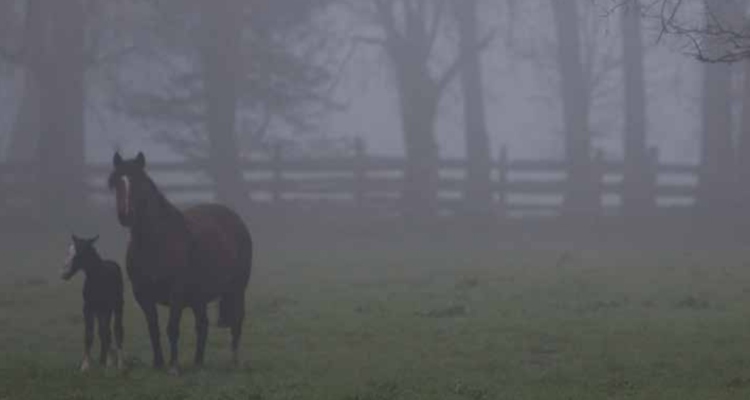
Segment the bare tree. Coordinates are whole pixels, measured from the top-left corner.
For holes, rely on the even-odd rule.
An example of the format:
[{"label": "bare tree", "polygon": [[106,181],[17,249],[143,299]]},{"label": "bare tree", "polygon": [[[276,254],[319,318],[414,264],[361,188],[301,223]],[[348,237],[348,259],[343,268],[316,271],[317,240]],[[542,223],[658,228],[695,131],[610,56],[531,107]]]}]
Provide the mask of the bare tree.
[{"label": "bare tree", "polygon": [[653,198],[649,197],[647,189],[649,172],[648,168],[649,158],[647,147],[646,126],[646,99],[644,63],[644,48],[639,3],[631,3],[624,6],[620,12],[621,20],[623,55],[623,77],[625,112],[624,130],[623,135],[625,167],[624,176],[623,203],[624,213],[629,216],[642,215],[647,208],[653,205]]},{"label": "bare tree", "polygon": [[742,106],[740,126],[741,131],[739,135],[737,148],[738,186],[742,192],[740,193],[742,204],[746,207],[750,207],[750,57],[741,61],[743,85],[742,88]]},{"label": "bare tree", "polygon": [[608,0],[613,9],[626,6],[636,6],[640,8],[643,16],[649,20],[654,21],[659,32],[658,40],[662,40],[667,37],[672,37],[679,40],[685,40],[686,52],[701,61],[709,63],[730,63],[745,59],[750,57],[750,26],[734,24],[724,18],[717,6],[730,7],[738,12],[737,16],[744,15],[747,5],[746,0],[724,0],[723,5],[707,0],[657,0],[640,3],[640,0]]},{"label": "bare tree", "polygon": [[[508,48],[514,56],[549,74],[557,91],[550,92],[549,99],[543,99],[561,108],[563,155],[566,162],[567,185],[564,198],[563,213],[575,220],[581,220],[597,214],[601,205],[594,167],[594,140],[605,133],[596,125],[604,114],[596,114],[596,108],[604,106],[613,98],[611,74],[619,71],[622,66],[622,56],[609,41],[611,36],[600,34],[607,27],[601,23],[606,22],[589,1],[557,2],[544,0],[537,5],[552,12],[551,31],[547,37],[530,32],[525,33],[535,35],[535,41],[519,42],[512,31],[506,37]],[[510,12],[522,13],[530,11],[521,9],[520,1],[515,8],[509,8]],[[514,29],[524,29],[523,25],[517,24]],[[610,126],[611,122],[607,121],[605,125]]]},{"label": "bare tree", "polygon": [[589,126],[590,102],[587,94],[590,93],[583,61],[578,7],[577,2],[563,2],[551,0],[558,43],[557,59],[560,76],[564,126],[565,150],[567,164],[568,183],[565,198],[565,212],[571,217],[578,219],[586,217],[599,208],[599,201],[593,188],[592,172],[591,143],[592,136]]},{"label": "bare tree", "polygon": [[[147,67],[162,70],[165,77],[158,85],[142,88],[133,88],[121,83],[121,101],[124,111],[140,119],[153,128],[156,138],[190,159],[205,165],[216,186],[219,200],[238,206],[248,201],[240,170],[241,134],[259,136],[267,132],[274,119],[305,129],[305,106],[325,103],[322,89],[328,78],[327,70],[313,62],[310,54],[300,51],[307,38],[286,36],[307,21],[316,8],[325,5],[325,1],[307,2],[304,7],[290,7],[288,3],[277,2],[254,6],[240,0],[223,0],[215,2],[164,0],[152,12],[153,20],[142,59]],[[241,132],[244,128],[252,132]]]},{"label": "bare tree", "polygon": [[482,218],[490,216],[492,212],[492,192],[490,176],[491,167],[490,146],[486,120],[482,70],[481,65],[481,49],[477,48],[479,37],[478,28],[478,0],[468,0],[454,3],[454,10],[459,32],[459,52],[466,52],[460,56],[464,61],[461,76],[461,84],[463,92],[467,169],[466,207],[469,214]]},{"label": "bare tree", "polygon": [[40,131],[40,98],[37,78],[31,68],[31,54],[38,54],[42,51],[43,39],[44,10],[39,7],[31,7],[31,3],[26,3],[25,14],[11,6],[11,1],[6,0],[4,13],[6,29],[4,37],[8,38],[3,51],[6,60],[19,70],[22,75],[21,91],[19,105],[13,121],[9,135],[7,157],[8,161],[23,162],[28,162],[36,159],[36,152],[37,142]]},{"label": "bare tree", "polygon": [[396,87],[407,162],[404,193],[405,211],[411,220],[424,220],[434,217],[437,211],[438,157],[438,147],[435,136],[435,125],[440,101],[447,87],[461,70],[465,58],[485,48],[491,40],[492,35],[488,35],[472,44],[470,48],[460,50],[441,72],[435,73],[433,67],[434,50],[445,21],[448,2],[444,0],[372,0],[367,2],[365,11],[380,28],[384,36],[361,38],[367,42],[381,46],[391,65]]},{"label": "bare tree", "polygon": [[240,188],[244,187],[239,164],[236,125],[239,97],[240,70],[241,66],[242,2],[238,0],[220,0],[209,3],[201,1],[201,11],[204,27],[203,46],[201,50],[201,59],[206,99],[206,129],[208,133],[210,148],[211,171],[216,185],[218,199],[236,207],[247,201],[246,196]]},{"label": "bare tree", "polygon": [[3,57],[24,69],[24,97],[11,139],[11,150],[29,155],[33,152],[38,165],[37,169],[39,196],[43,210],[53,210],[57,215],[73,212],[80,207],[84,200],[84,104],[85,100],[84,73],[86,66],[86,3],[81,0],[68,0],[51,2],[28,0],[22,3],[23,11],[16,14],[24,19],[22,32],[1,48]]},{"label": "bare tree", "polygon": [[[702,102],[703,116],[702,120],[700,190],[698,196],[699,203],[704,207],[713,211],[727,210],[732,198],[736,175],[734,146],[733,142],[731,101],[732,65],[727,63],[707,63],[704,65]],[[705,18],[706,30],[710,31],[714,25],[726,26],[730,29],[738,24],[741,14],[732,0],[706,0],[705,5],[706,9]],[[701,57],[717,58],[725,52],[725,44],[720,36],[708,36],[701,52]]]}]

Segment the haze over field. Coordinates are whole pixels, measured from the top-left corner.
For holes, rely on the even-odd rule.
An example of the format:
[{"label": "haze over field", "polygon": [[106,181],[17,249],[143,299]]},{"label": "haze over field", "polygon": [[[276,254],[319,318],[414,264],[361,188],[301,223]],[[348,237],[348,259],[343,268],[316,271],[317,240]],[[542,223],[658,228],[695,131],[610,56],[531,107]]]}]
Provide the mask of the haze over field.
[{"label": "haze over field", "polygon": [[[750,251],[750,1],[733,0],[0,0],[0,328],[0,399],[456,399],[746,399],[750,393]],[[85,351],[91,328],[91,292],[117,293],[91,281],[104,257],[119,264],[124,280],[124,364],[119,370],[94,363],[96,351]],[[159,359],[155,337],[161,337],[168,362]],[[191,353],[201,349],[206,338],[205,364]]]}]

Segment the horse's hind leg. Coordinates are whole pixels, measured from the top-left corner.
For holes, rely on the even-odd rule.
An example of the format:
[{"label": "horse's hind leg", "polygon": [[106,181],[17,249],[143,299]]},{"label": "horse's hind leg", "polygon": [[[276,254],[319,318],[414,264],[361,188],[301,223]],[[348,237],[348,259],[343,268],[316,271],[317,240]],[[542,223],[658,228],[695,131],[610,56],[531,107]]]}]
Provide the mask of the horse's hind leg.
[{"label": "horse's hind leg", "polygon": [[94,337],[94,314],[91,310],[84,306],[84,352],[83,359],[80,366],[80,371],[85,371],[89,369],[90,365],[90,352]]},{"label": "horse's hind leg", "polygon": [[169,310],[169,318],[167,328],[167,334],[170,346],[170,352],[169,371],[171,375],[179,375],[178,354],[179,350],[178,347],[180,322],[184,304],[180,300],[173,300]]},{"label": "horse's hind leg", "polygon": [[207,306],[205,303],[200,305],[196,305],[192,307],[195,319],[196,343],[196,349],[194,361],[196,366],[202,366],[204,361],[204,355],[208,329]]},{"label": "horse's hind leg", "polygon": [[105,365],[107,362],[110,349],[111,345],[111,321],[112,315],[111,311],[110,311],[99,314],[97,317],[98,323],[98,332],[100,340],[101,347],[100,352],[100,359],[99,361],[101,365]]}]

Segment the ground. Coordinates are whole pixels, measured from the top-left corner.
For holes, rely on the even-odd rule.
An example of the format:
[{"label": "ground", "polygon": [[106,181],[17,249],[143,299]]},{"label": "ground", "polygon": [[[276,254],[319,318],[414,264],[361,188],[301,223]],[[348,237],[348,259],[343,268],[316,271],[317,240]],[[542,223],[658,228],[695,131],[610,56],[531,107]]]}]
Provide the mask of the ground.
[{"label": "ground", "polygon": [[[176,378],[150,368],[151,355],[143,318],[127,287],[125,321],[128,368],[124,373],[97,368],[85,374],[77,371],[82,346],[81,277],[70,283],[60,281],[57,274],[65,250],[64,238],[34,251],[17,247],[4,261],[0,297],[0,399],[339,399],[343,400],[410,399],[744,399],[750,397],[750,252],[724,249],[673,248],[640,250],[578,246],[519,246],[485,239],[481,244],[459,244],[450,240],[401,240],[395,232],[384,237],[323,239],[301,245],[290,245],[276,239],[258,238],[256,264],[248,294],[248,321],[242,345],[243,366],[236,370],[229,368],[228,330],[215,328],[216,308],[212,308],[206,367],[200,371],[191,367],[194,339],[192,314],[184,314],[181,342],[183,374]],[[121,246],[112,246],[105,250],[121,261]]]}]

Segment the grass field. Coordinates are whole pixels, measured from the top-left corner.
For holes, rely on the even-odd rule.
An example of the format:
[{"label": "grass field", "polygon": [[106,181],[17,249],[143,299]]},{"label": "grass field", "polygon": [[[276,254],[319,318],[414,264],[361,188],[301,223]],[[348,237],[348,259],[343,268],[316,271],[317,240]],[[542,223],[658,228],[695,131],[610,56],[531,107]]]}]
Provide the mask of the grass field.
[{"label": "grass field", "polygon": [[[721,250],[598,250],[499,246],[417,242],[389,239],[320,241],[299,246],[258,241],[257,261],[248,295],[249,314],[243,345],[243,367],[229,369],[228,331],[215,328],[215,308],[211,312],[207,365],[203,370],[191,369],[194,338],[191,313],[184,314],[181,344],[184,373],[176,378],[150,368],[151,353],[142,316],[127,288],[126,331],[127,372],[97,369],[81,374],[77,370],[82,345],[81,276],[72,283],[60,282],[57,274],[66,239],[35,250],[18,248],[5,257],[0,292],[0,399],[321,399],[331,400],[428,399],[750,399],[750,253]],[[115,238],[103,238],[103,247],[119,261],[122,255]]]}]

